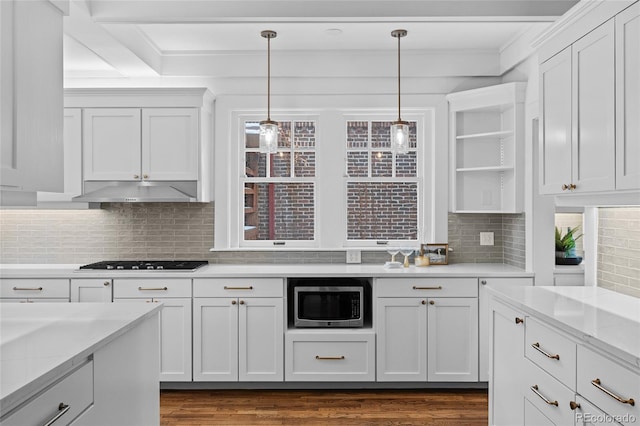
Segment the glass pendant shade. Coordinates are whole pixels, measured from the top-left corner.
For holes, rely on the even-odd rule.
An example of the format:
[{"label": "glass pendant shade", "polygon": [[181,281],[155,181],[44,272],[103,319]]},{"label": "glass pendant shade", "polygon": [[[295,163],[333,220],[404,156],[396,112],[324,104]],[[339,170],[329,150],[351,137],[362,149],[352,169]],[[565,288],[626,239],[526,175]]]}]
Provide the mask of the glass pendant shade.
[{"label": "glass pendant shade", "polygon": [[270,120],[260,121],[259,147],[260,151],[264,153],[276,153],[278,146],[278,123]]},{"label": "glass pendant shade", "polygon": [[391,126],[391,150],[399,154],[405,154],[409,152],[409,123],[404,121],[395,121]]}]

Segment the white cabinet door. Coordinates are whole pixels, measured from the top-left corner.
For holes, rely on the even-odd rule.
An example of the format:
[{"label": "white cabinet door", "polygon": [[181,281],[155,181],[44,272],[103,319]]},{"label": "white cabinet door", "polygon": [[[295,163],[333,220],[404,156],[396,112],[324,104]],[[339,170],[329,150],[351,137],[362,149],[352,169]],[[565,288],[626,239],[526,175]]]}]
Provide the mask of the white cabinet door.
[{"label": "white cabinet door", "polygon": [[193,298],[194,312],[193,318],[194,326],[194,336],[193,340],[194,354],[194,381],[236,381],[238,377],[238,311],[236,298]]},{"label": "white cabinet door", "polygon": [[199,136],[198,113],[197,108],[155,108],[142,110],[142,173],[143,179],[156,181],[163,180],[173,181],[178,180],[198,180],[198,140]]},{"label": "white cabinet door", "polygon": [[427,381],[427,327],[426,298],[417,298],[377,298],[377,339],[376,343],[377,381]]},{"label": "white cabinet door", "polygon": [[62,110],[63,106],[62,21],[62,12],[47,1],[1,1],[0,6],[0,46],[2,53],[0,69],[0,183],[4,187],[26,191],[63,191],[63,169]]},{"label": "white cabinet door", "polygon": [[451,382],[478,382],[478,298],[429,298],[427,312],[427,355],[428,381]]},{"label": "white cabinet door", "polygon": [[113,302],[122,303],[163,303],[163,307],[160,313],[160,381],[192,381],[192,346],[191,331],[192,311],[191,298],[157,298],[153,299],[137,298],[116,298]]},{"label": "white cabinet door", "polygon": [[238,381],[282,381],[284,376],[283,370],[284,366],[283,298],[241,298],[239,302],[238,355]]},{"label": "white cabinet door", "polygon": [[557,426],[547,417],[534,405],[528,400],[524,400],[524,422],[520,424],[527,426]]},{"label": "white cabinet door", "polygon": [[163,307],[160,313],[160,381],[192,381],[192,350],[191,327],[192,316],[191,299],[183,298],[154,299],[163,303]]},{"label": "white cabinet door", "polygon": [[478,316],[479,336],[479,381],[486,382],[489,380],[489,336],[490,332],[489,327],[490,313],[486,286],[503,286],[507,287],[512,286],[534,286],[533,278],[519,277],[511,278],[479,278]]},{"label": "white cabinet door", "polygon": [[572,176],[572,183],[576,185],[576,191],[594,191],[613,190],[615,186],[615,90],[614,21],[610,20],[578,40],[572,47],[572,68],[573,113]]},{"label": "white cabinet door", "polygon": [[616,189],[640,189],[640,118],[640,77],[640,15],[640,3],[636,3],[615,17],[616,33],[616,171]]},{"label": "white cabinet door", "polygon": [[524,315],[494,300],[490,300],[490,326],[492,330],[490,342],[490,358],[491,362],[490,369],[489,392],[489,424],[510,426],[524,424],[524,383],[524,337],[525,333],[524,324]]},{"label": "white cabinet door", "polygon": [[563,186],[571,184],[571,156],[572,128],[571,115],[572,111],[571,90],[572,67],[570,46],[540,65],[540,91],[541,113],[539,150],[540,168],[539,173],[540,185],[539,190],[541,194],[553,194],[562,192]]},{"label": "white cabinet door", "polygon": [[71,302],[103,302],[108,303],[112,302],[112,283],[110,279],[90,279],[71,279]]},{"label": "white cabinet door", "polygon": [[141,132],[140,109],[134,108],[90,108],[84,110],[83,125],[83,150],[84,180],[121,180],[128,181],[141,179]]}]

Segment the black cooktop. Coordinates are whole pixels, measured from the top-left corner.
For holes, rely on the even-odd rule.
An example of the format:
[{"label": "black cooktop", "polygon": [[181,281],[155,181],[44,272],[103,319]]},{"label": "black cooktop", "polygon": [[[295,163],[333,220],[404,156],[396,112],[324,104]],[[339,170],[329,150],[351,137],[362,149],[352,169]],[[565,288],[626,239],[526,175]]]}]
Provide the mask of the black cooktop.
[{"label": "black cooktop", "polygon": [[79,268],[81,270],[142,270],[181,271],[192,271],[200,267],[208,264],[208,261],[179,260],[180,261],[161,261],[155,260],[137,261],[116,260],[118,261],[105,261],[84,265]]}]

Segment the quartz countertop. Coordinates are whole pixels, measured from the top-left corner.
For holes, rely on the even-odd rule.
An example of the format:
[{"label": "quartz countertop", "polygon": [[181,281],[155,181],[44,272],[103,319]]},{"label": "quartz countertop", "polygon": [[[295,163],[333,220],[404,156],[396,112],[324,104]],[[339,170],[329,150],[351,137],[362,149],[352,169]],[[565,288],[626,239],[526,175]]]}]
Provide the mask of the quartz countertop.
[{"label": "quartz countertop", "polygon": [[0,410],[3,414],[24,402],[39,390],[53,382],[76,365],[83,362],[98,349],[134,327],[160,310],[161,304],[143,304],[69,303],[65,304],[57,303],[17,304],[4,303],[0,309]]},{"label": "quartz countertop", "polygon": [[0,277],[5,278],[117,278],[140,277],[156,278],[177,277],[199,278],[218,277],[290,277],[311,276],[315,277],[332,276],[377,277],[463,277],[475,276],[492,277],[533,277],[534,274],[510,265],[490,263],[461,263],[446,265],[434,265],[426,267],[417,267],[413,265],[407,268],[397,268],[389,269],[377,264],[210,264],[193,271],[127,271],[105,270],[78,270],[80,264],[8,264],[0,265]]},{"label": "quartz countertop", "polygon": [[497,287],[488,285],[486,288],[497,298],[508,302],[523,311],[541,319],[581,340],[623,359],[640,369],[640,299],[618,293],[598,287],[549,287],[545,286],[527,287],[505,286]]}]

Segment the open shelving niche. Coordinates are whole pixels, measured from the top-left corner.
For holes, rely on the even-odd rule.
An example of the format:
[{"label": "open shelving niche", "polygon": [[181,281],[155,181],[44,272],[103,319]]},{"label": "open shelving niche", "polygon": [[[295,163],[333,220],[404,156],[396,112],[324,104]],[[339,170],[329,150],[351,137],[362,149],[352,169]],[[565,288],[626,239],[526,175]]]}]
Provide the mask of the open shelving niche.
[{"label": "open shelving niche", "polygon": [[504,84],[454,93],[447,96],[450,110],[450,182],[450,211],[460,213],[519,213],[523,211],[523,166],[524,122],[524,104],[526,83],[507,83]]}]

